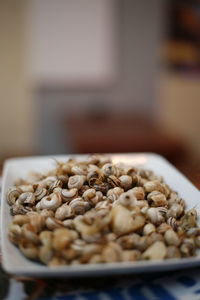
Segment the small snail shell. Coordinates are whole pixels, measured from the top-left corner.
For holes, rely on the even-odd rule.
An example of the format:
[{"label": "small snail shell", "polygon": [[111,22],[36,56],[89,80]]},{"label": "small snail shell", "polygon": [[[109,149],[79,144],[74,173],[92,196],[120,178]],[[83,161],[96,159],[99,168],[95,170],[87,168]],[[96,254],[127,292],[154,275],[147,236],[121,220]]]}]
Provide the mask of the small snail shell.
[{"label": "small snail shell", "polygon": [[176,218],[170,217],[169,217],[167,221],[167,224],[171,226],[174,231],[177,231],[178,225]]},{"label": "small snail shell", "polygon": [[85,192],[84,192],[82,196],[85,201],[89,201],[96,196],[96,190],[92,188],[87,189]]},{"label": "small snail shell", "polygon": [[61,221],[56,219],[52,217],[48,217],[46,220],[46,227],[50,230],[54,230],[54,229],[63,227],[63,225]]},{"label": "small snail shell", "polygon": [[71,176],[68,181],[68,187],[69,189],[76,188],[79,190],[83,185],[85,180],[85,176],[81,175],[73,175],[75,176]]},{"label": "small snail shell", "polygon": [[72,174],[77,175],[86,175],[87,173],[87,166],[85,165],[78,164],[76,165],[71,168],[71,170]]},{"label": "small snail shell", "polygon": [[62,201],[62,200],[61,196],[59,192],[55,192],[51,194],[47,196],[46,196],[43,198],[42,199],[38,204],[40,203],[40,207],[43,209],[50,209],[54,211],[61,205]]},{"label": "small snail shell", "polygon": [[7,203],[10,205],[16,204],[15,203],[17,199],[23,191],[18,187],[11,187],[8,191],[6,196],[7,198]]},{"label": "small snail shell", "polygon": [[119,197],[118,201],[121,205],[129,207],[132,207],[136,205],[137,200],[132,190],[129,190],[129,191],[122,193]]},{"label": "small snail shell", "polygon": [[123,188],[125,191],[131,188],[132,186],[132,177],[128,175],[123,175],[119,177],[120,184],[121,188]]},{"label": "small snail shell", "polygon": [[167,217],[172,217],[177,218],[181,216],[183,214],[184,210],[183,206],[177,203],[173,203],[169,210],[167,215],[169,216]]},{"label": "small snail shell", "polygon": [[14,206],[13,204],[10,210],[11,214],[12,215],[16,215],[20,214],[24,215],[33,210],[29,207],[25,207],[22,205],[18,204],[14,204]]},{"label": "small snail shell", "polygon": [[165,245],[162,241],[157,241],[154,243],[142,254],[142,258],[144,259],[153,260],[158,260],[163,259],[165,258],[167,253],[167,249]]},{"label": "small snail shell", "polygon": [[58,190],[59,188],[60,190],[63,184],[63,182],[61,180],[57,179],[49,186],[49,193],[53,193],[55,190],[56,188]]},{"label": "small snail shell", "polygon": [[25,204],[34,205],[35,201],[35,197],[33,193],[31,192],[27,192],[20,194],[20,195],[18,199],[18,203],[21,204]]},{"label": "small snail shell", "polygon": [[41,216],[44,216],[45,218],[50,217],[54,217],[54,211],[48,209],[44,209],[39,212]]},{"label": "small snail shell", "polygon": [[167,205],[167,201],[166,196],[162,193],[158,191],[154,191],[150,193],[149,193],[147,197],[147,199],[148,201],[153,203],[153,205],[157,207],[162,206],[163,206]]},{"label": "small snail shell", "polygon": [[16,243],[14,244],[18,244],[19,242],[22,238],[22,231],[21,226],[20,226],[17,224],[11,224],[9,227],[9,232],[8,236],[11,242]]},{"label": "small snail shell", "polygon": [[39,248],[39,252],[38,254],[39,258],[41,261],[42,262],[47,265],[52,260],[54,252],[52,248],[48,246],[44,245]]},{"label": "small snail shell", "polygon": [[19,247],[22,253],[27,257],[31,259],[37,259],[38,257],[38,247],[29,242],[28,242],[24,240],[19,243]]},{"label": "small snail shell", "polygon": [[153,192],[154,191],[158,191],[162,193],[165,193],[165,189],[160,181],[156,180],[152,180],[154,181],[148,181],[144,184],[144,188],[147,193]]},{"label": "small snail shell", "polygon": [[200,236],[196,236],[195,239],[195,243],[196,247],[200,248]]},{"label": "small snail shell", "polygon": [[152,208],[154,207],[150,208],[147,211],[147,216],[152,223],[156,225],[160,224],[164,222],[164,218],[157,208]]},{"label": "small snail shell", "polygon": [[102,169],[101,169],[104,175],[107,176],[113,175],[117,175],[117,170],[115,166],[111,163],[107,163],[103,165]]},{"label": "small snail shell", "polygon": [[[52,246],[55,250],[59,251],[63,249],[67,248],[74,239],[75,236],[72,235],[72,231],[67,229],[68,228],[57,228],[59,229],[55,229],[53,235]],[[74,232],[75,234],[75,231]]]},{"label": "small snail shell", "polygon": [[59,220],[63,220],[67,218],[72,217],[73,215],[72,207],[71,207],[66,203],[57,208],[56,212],[55,213],[55,218]]},{"label": "small snail shell", "polygon": [[80,214],[84,214],[86,211],[90,209],[90,204],[82,199],[83,198],[76,198],[69,203],[69,204],[72,210],[76,215]]},{"label": "small snail shell", "polygon": [[167,256],[165,257],[170,258],[180,258],[181,256],[179,249],[175,246],[170,246],[168,247],[167,248]]},{"label": "small snail shell", "polygon": [[120,186],[120,181],[117,177],[113,175],[109,175],[107,178],[107,180],[108,184],[112,187],[116,187]]},{"label": "small snail shell", "polygon": [[170,229],[166,231],[164,235],[165,240],[168,245],[179,246],[181,242],[180,239],[175,231],[171,229]]},{"label": "small snail shell", "polygon": [[24,224],[29,223],[29,220],[28,216],[24,215],[15,215],[12,220],[13,224],[18,224],[16,225],[22,226]]},{"label": "small snail shell", "polygon": [[44,188],[48,188],[57,181],[57,177],[55,176],[49,176],[47,177],[40,182],[40,186]]},{"label": "small snail shell", "polygon": [[27,242],[33,243],[34,245],[38,245],[39,243],[39,238],[37,234],[35,232],[35,228],[30,224],[24,224],[22,227],[22,232],[23,236]]},{"label": "small snail shell", "polygon": [[45,217],[35,212],[30,212],[32,213],[29,213],[30,224],[34,227],[35,232],[40,232],[43,228],[45,225]]},{"label": "small snail shell", "polygon": [[156,231],[156,228],[154,224],[149,223],[145,225],[143,229],[143,233],[144,235],[148,235],[151,234],[151,233]]},{"label": "small snail shell", "polygon": [[160,233],[156,232],[152,232],[150,235],[151,242],[153,243],[157,241],[164,241],[163,235]]},{"label": "small snail shell", "polygon": [[38,187],[35,192],[34,194],[36,199],[36,201],[38,201],[42,199],[47,193],[47,190],[46,189],[42,187]]},{"label": "small snail shell", "polygon": [[180,247],[180,251],[183,257],[187,257],[192,255],[194,251],[194,243],[186,242],[187,243],[182,243],[182,245]]},{"label": "small snail shell", "polygon": [[158,226],[157,231],[159,233],[163,234],[168,230],[173,228],[169,225],[170,224],[165,223],[160,223],[162,224]]},{"label": "small snail shell", "polygon": [[62,199],[64,202],[69,202],[73,199],[77,197],[78,193],[78,189],[77,188],[73,188],[69,190],[67,189],[62,189],[61,193]]},{"label": "small snail shell", "polygon": [[53,234],[51,231],[43,230],[45,231],[43,231],[39,234],[39,238],[42,244],[42,245],[46,246],[51,247]]},{"label": "small snail shell", "polygon": [[110,242],[103,248],[102,253],[102,258],[104,262],[116,262],[121,261],[122,255],[122,251],[121,247],[117,244],[112,242]]},{"label": "small snail shell", "polygon": [[124,191],[125,190],[119,187],[115,187],[113,188],[108,190],[107,195],[107,196],[111,201],[112,202],[116,201],[119,197]]},{"label": "small snail shell", "polygon": [[134,194],[138,201],[139,200],[144,200],[145,196],[145,193],[143,187],[134,187],[132,190]]},{"label": "small snail shell", "polygon": [[122,259],[120,260],[125,261],[135,261],[139,260],[139,259],[141,255],[141,254],[139,250],[126,250],[122,252]]}]

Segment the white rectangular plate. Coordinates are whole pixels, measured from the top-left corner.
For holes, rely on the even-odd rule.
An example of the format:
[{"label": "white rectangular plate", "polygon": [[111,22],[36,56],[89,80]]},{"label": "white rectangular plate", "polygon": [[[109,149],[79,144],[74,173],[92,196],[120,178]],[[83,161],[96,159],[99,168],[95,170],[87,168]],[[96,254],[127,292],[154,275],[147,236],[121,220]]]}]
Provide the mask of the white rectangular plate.
[{"label": "white rectangular plate", "polygon": [[[19,178],[25,178],[30,171],[34,171],[41,172],[50,170],[55,164],[52,158],[55,158],[60,161],[65,161],[70,157],[75,157],[80,160],[85,158],[85,155],[57,155],[53,157],[51,156],[30,157],[24,158],[10,159],[5,162],[3,173],[2,188],[1,227],[3,266],[6,271],[13,274],[38,277],[65,276],[71,277],[80,276],[94,276],[118,274],[138,273],[154,271],[163,271],[196,266],[200,266],[200,253],[198,252],[196,257],[177,259],[170,259],[162,261],[146,261],[100,264],[92,264],[52,267],[50,268],[31,261],[25,258],[20,252],[8,239],[8,226],[11,221],[10,208],[6,201],[6,192],[10,186],[12,186],[15,180]],[[114,163],[119,162],[123,162],[144,168],[151,169],[158,175],[163,176],[165,181],[173,190],[177,191],[182,198],[186,201],[187,209],[195,207],[199,205],[200,195],[199,191],[175,168],[167,161],[159,155],[148,153],[134,153],[132,154],[109,154]]]}]

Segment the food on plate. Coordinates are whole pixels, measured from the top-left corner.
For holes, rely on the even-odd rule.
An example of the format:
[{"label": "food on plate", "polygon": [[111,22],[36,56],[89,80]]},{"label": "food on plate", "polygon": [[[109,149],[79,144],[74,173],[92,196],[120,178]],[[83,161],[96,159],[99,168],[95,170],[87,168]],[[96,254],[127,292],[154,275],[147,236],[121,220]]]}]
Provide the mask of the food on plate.
[{"label": "food on plate", "polygon": [[81,161],[71,158],[64,162],[56,161],[56,166],[46,174],[34,174],[26,179],[21,179],[7,191],[7,202],[10,206],[12,222],[9,226],[8,236],[11,242],[15,244],[26,257],[32,260],[40,262],[48,266],[121,262],[147,260],[160,260],[172,258],[181,258],[195,256],[196,249],[200,247],[200,229],[197,225],[197,213],[195,208],[186,211],[184,200],[164,182],[163,178],[155,174],[151,171],[122,163],[114,164],[108,156],[95,154],[88,157]]}]

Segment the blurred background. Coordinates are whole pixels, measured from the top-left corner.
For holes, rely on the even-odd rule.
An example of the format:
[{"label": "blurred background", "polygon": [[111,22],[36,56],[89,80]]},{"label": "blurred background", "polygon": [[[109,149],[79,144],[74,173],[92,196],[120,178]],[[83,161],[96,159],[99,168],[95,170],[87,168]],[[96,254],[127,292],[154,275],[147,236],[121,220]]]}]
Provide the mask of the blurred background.
[{"label": "blurred background", "polygon": [[190,0],[150,0],[17,0],[0,0],[0,99],[1,103],[0,116],[0,156],[1,164],[7,157],[44,154],[108,152],[155,152],[164,156],[191,178],[195,176],[200,183],[200,11],[200,1]]}]

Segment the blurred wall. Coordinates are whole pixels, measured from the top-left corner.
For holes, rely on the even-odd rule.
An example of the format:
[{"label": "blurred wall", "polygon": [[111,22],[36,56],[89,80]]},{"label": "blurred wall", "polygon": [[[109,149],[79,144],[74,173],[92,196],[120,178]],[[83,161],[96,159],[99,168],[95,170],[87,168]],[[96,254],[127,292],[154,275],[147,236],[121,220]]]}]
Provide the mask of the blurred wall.
[{"label": "blurred wall", "polygon": [[0,1],[0,101],[1,105],[0,110],[0,155],[23,153],[32,149],[33,124],[32,121],[32,105],[29,93],[27,89],[27,85],[24,64],[24,24],[23,20],[24,16],[24,10],[25,0],[7,0],[3,1]]},{"label": "blurred wall", "polygon": [[25,47],[24,38],[25,0],[8,0],[0,2],[0,34],[1,38],[0,49],[0,99],[1,103],[0,116],[0,155],[29,152],[40,149],[43,153],[47,153],[50,149],[54,152],[65,151],[65,145],[70,149],[70,140],[67,145],[61,144],[63,137],[62,129],[66,131],[58,121],[61,115],[66,115],[72,111],[83,111],[96,101],[104,103],[108,109],[120,111],[135,111],[140,110],[147,114],[154,115],[158,118],[161,127],[170,132],[185,137],[193,155],[200,157],[199,120],[200,103],[199,99],[200,91],[200,79],[190,79],[163,73],[157,84],[158,94],[155,98],[155,80],[158,75],[156,67],[158,58],[156,49],[161,29],[162,1],[156,0],[150,2],[125,0],[117,2],[119,6],[118,13],[119,22],[118,27],[119,33],[120,71],[118,84],[105,91],[80,91],[75,93],[64,90],[52,90],[50,86],[46,91],[29,90],[30,82],[27,82],[27,71],[24,63]]},{"label": "blurred wall", "polygon": [[200,78],[197,76],[188,76],[172,74],[163,71],[160,77],[158,86],[157,105],[157,118],[160,125],[164,130],[170,133],[175,136],[179,136],[186,142],[187,148],[193,160],[198,160],[200,163]]}]

